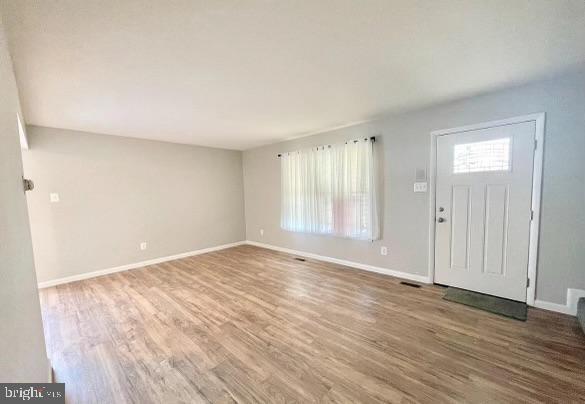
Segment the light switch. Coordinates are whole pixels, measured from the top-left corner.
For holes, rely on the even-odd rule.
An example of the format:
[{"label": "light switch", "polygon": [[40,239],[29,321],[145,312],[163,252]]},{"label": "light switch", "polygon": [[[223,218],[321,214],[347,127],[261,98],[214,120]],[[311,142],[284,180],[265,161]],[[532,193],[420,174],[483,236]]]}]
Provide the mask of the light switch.
[{"label": "light switch", "polygon": [[416,193],[423,192],[421,193],[427,192],[427,182],[415,182],[414,185],[414,192]]},{"label": "light switch", "polygon": [[55,203],[59,202],[60,200],[59,194],[57,193],[50,193],[50,202]]}]

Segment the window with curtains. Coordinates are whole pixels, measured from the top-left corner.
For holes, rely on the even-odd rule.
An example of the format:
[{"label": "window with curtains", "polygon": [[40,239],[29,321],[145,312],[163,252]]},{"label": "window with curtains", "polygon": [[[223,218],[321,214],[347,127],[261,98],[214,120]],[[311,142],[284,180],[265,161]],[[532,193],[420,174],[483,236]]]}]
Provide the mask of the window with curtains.
[{"label": "window with curtains", "polygon": [[378,239],[378,220],[376,204],[374,151],[373,147],[374,139],[362,139],[344,144],[325,146],[281,154],[281,228],[290,231],[331,235],[348,238],[367,240]]}]

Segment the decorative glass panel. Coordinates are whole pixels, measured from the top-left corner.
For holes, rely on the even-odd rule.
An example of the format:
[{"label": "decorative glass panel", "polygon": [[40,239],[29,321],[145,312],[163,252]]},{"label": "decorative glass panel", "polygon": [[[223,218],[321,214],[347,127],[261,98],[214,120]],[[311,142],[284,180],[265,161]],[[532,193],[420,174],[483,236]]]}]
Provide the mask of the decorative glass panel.
[{"label": "decorative glass panel", "polygon": [[453,168],[453,173],[457,174],[462,173],[487,172],[490,171],[509,171],[511,166],[510,163],[510,138],[502,138],[493,140],[455,145],[454,149]]}]

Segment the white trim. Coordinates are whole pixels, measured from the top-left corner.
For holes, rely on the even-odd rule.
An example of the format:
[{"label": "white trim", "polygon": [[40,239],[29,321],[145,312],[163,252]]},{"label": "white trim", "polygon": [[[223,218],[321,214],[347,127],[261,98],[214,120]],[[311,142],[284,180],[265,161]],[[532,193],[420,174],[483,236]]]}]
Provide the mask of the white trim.
[{"label": "white trim", "polygon": [[534,156],[533,171],[532,205],[533,217],[530,227],[528,267],[528,273],[529,285],[527,289],[527,305],[535,305],[536,286],[537,278],[539,233],[540,223],[540,214],[542,187],[543,161],[544,155],[545,113],[534,115],[535,126],[535,132],[536,148]]},{"label": "white trim", "polygon": [[573,315],[569,307],[565,305],[550,302],[539,300],[535,300],[533,306],[542,309],[561,313],[571,315]]},{"label": "white trim", "polygon": [[54,383],[53,369],[52,366],[50,358],[47,357],[48,371],[48,383]]},{"label": "white trim", "polygon": [[299,256],[342,265],[367,271],[391,276],[404,279],[427,284],[431,283],[431,279],[427,276],[423,275],[418,275],[389,269],[340,259],[286,248],[280,247],[273,245],[247,240],[246,244]]},{"label": "white trim", "polygon": [[[369,265],[320,255],[276,246],[258,242],[247,240],[207,248],[149,260],[72,276],[38,283],[38,288],[45,288],[114,273],[161,263],[174,260],[221,250],[246,244],[299,256],[342,265],[376,273],[427,284],[432,283],[432,278],[422,275],[418,275]],[[558,304],[539,300],[534,301],[533,306],[539,308],[571,315],[576,315],[576,302],[579,297],[585,297],[585,291],[576,289],[568,289],[567,300],[567,305]],[[51,383],[53,375],[51,361],[47,357],[49,379]]]},{"label": "white trim", "polygon": [[578,289],[572,288],[568,288],[566,298],[566,305],[539,300],[535,300],[534,306],[542,309],[559,312],[573,316],[577,316],[577,310],[578,302],[579,298],[585,297],[585,290]]},{"label": "white trim", "polygon": [[585,298],[585,290],[570,288],[567,291],[567,302],[566,304],[570,314],[575,316],[577,315],[578,301],[581,298]]},{"label": "white trim", "polygon": [[245,241],[240,241],[234,243],[226,244],[187,252],[174,255],[156,258],[140,262],[128,264],[116,267],[94,271],[57,279],[41,282],[38,283],[38,288],[45,288],[86,279],[128,270],[147,266],[174,260],[221,250],[245,244]]},{"label": "white trim", "polygon": [[436,136],[479,130],[508,125],[534,121],[538,122],[540,118],[544,124],[545,113],[541,112],[514,117],[475,124],[452,128],[433,131],[431,132],[431,136]]},{"label": "white trim", "polygon": [[[536,306],[535,296],[537,276],[538,243],[539,233],[542,180],[545,121],[545,113],[543,112],[504,119],[430,132],[430,150],[429,223],[429,257],[428,266],[430,280],[434,280],[435,274],[435,243],[436,179],[436,145],[438,136],[483,129],[526,122],[535,122],[535,138],[537,142],[537,146],[534,157],[532,197],[532,208],[534,215],[530,225],[528,272],[529,286],[527,290],[526,301],[528,305]],[[539,301],[539,303],[552,307],[553,303]],[[556,306],[567,307],[562,305]]]},{"label": "white trim", "polygon": [[23,123],[20,113],[17,113],[17,121],[19,136],[21,148],[23,150],[29,150],[30,148],[29,144],[26,130],[26,126]]}]

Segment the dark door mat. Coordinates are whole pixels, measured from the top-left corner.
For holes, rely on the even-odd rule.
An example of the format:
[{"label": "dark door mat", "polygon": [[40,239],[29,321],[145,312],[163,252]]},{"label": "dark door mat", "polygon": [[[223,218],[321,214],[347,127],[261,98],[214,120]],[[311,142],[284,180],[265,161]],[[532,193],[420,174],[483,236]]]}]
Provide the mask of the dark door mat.
[{"label": "dark door mat", "polygon": [[475,292],[452,287],[449,287],[443,297],[446,300],[462,304],[500,315],[519,320],[526,321],[527,317],[527,305],[524,303],[498,297]]}]

